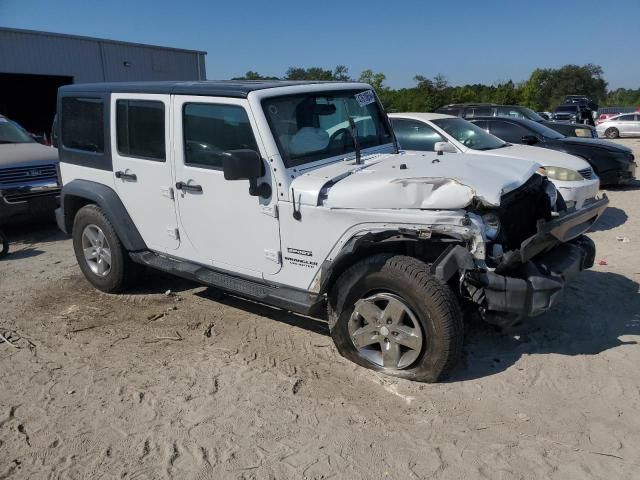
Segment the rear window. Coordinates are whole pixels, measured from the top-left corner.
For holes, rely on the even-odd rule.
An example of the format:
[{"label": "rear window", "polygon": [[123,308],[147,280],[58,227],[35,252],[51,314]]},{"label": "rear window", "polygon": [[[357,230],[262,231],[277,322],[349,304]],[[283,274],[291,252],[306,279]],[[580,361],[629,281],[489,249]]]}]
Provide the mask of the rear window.
[{"label": "rear window", "polygon": [[62,121],[61,128],[61,137],[62,143],[66,148],[95,153],[104,153],[104,103],[102,99],[96,98],[66,97],[62,99],[61,114]]},{"label": "rear window", "polygon": [[118,151],[121,155],[159,161],[165,161],[165,115],[164,104],[159,101],[125,100],[118,100],[116,106],[116,117],[117,145]]}]

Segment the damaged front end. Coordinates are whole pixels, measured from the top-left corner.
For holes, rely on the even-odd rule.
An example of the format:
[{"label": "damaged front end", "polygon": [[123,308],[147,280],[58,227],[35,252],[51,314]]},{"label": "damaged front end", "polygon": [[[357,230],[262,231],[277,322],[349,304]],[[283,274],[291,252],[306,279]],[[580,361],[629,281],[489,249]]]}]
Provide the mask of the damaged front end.
[{"label": "damaged front end", "polygon": [[519,189],[503,197],[500,208],[495,214],[500,220],[499,232],[490,230],[495,234],[493,240],[487,235],[487,257],[484,266],[477,262],[469,252],[460,246],[451,247],[439,257],[433,265],[434,275],[445,281],[449,281],[458,273],[461,293],[480,308],[481,313],[488,322],[502,326],[512,325],[527,317],[542,314],[556,303],[565,284],[578,273],[593,266],[595,255],[595,244],[584,234],[603,213],[609,202],[606,196],[592,202],[578,210],[574,208],[558,212],[554,211],[544,195],[545,183],[539,175]]}]

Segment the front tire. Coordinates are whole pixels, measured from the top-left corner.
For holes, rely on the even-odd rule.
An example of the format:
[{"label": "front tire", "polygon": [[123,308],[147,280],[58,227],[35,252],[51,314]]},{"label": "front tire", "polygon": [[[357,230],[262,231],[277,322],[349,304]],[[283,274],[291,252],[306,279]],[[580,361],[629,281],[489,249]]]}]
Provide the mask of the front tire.
[{"label": "front tire", "polygon": [[116,293],[121,292],[128,288],[138,276],[139,266],[132,262],[122,244],[113,227],[101,209],[95,205],[87,205],[79,210],[75,216],[72,235],[74,251],[79,265],[86,279],[97,289],[107,293]]},{"label": "front tire", "polygon": [[619,132],[617,128],[611,127],[612,128],[608,128],[605,132],[605,136],[609,139],[614,139],[619,138]]},{"label": "front tire", "polygon": [[435,382],[444,378],[457,363],[462,353],[463,337],[463,321],[459,303],[449,287],[431,275],[428,265],[414,258],[400,255],[380,254],[362,260],[344,272],[337,281],[329,296],[328,309],[329,326],[332,337],[340,353],[348,359],[360,365],[386,374],[416,381]]}]

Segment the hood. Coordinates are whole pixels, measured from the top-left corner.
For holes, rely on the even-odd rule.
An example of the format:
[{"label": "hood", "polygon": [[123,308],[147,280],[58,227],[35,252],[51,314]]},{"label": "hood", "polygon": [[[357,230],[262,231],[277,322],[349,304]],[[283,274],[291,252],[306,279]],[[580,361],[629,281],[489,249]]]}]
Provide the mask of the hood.
[{"label": "hood", "polygon": [[534,162],[486,155],[454,154],[437,155],[433,152],[382,155],[356,166],[354,161],[345,161],[312,170],[295,179],[291,184],[297,202],[315,206],[320,204],[333,208],[389,209],[457,209],[466,207],[475,199],[488,206],[499,206],[502,195],[519,187],[535,174],[540,165]]},{"label": "hood", "polygon": [[625,146],[619,144],[604,140],[592,138],[576,137],[566,137],[559,140],[561,142],[565,144],[569,144],[583,146],[602,148],[606,150],[615,152],[624,153],[632,153],[631,149]]},{"label": "hood", "polygon": [[32,143],[0,144],[0,168],[36,165],[44,163],[58,163],[58,150],[54,148],[45,146],[35,142]]},{"label": "hood", "polygon": [[550,166],[566,168],[576,171],[589,168],[589,164],[583,159],[572,155],[551,149],[525,145],[514,144],[510,146],[489,151],[493,155],[497,155],[534,161],[543,166]]}]

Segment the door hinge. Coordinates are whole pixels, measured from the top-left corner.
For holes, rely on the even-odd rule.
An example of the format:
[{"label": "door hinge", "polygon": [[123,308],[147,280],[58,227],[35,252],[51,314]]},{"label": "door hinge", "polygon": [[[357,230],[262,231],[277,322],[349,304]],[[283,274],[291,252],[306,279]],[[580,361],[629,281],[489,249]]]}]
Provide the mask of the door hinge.
[{"label": "door hinge", "polygon": [[277,205],[263,205],[261,208],[262,213],[270,216],[277,219],[278,217],[278,209]]},{"label": "door hinge", "polygon": [[171,227],[167,229],[168,235],[172,238],[176,240],[180,240],[180,238],[179,229],[177,228]]},{"label": "door hinge", "polygon": [[281,252],[276,250],[268,249],[263,250],[265,254],[265,258],[275,263],[281,264]]},{"label": "door hinge", "polygon": [[174,189],[171,187],[160,187],[162,195],[172,200],[174,200]]}]

